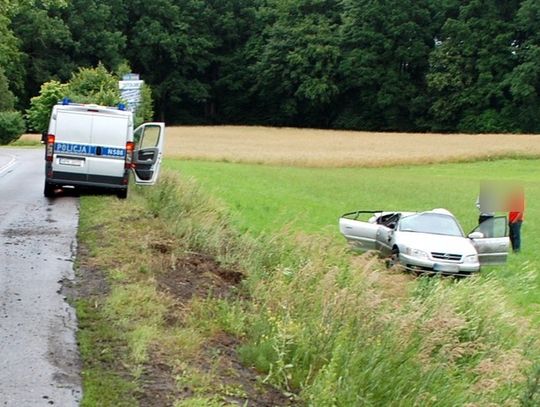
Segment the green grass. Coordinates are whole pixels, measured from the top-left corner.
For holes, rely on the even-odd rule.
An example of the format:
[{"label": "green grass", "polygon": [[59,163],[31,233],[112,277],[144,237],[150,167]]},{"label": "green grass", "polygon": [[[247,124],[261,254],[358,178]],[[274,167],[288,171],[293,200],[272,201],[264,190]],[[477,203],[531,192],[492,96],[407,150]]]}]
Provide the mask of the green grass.
[{"label": "green grass", "polygon": [[[243,285],[246,295],[233,302],[225,301],[216,308],[191,306],[191,311],[199,329],[219,323],[221,329],[242,340],[238,353],[245,363],[265,373],[263,381],[272,383],[287,391],[295,392],[309,405],[331,406],[422,405],[430,406],[481,405],[506,405],[528,397],[533,404],[538,400],[537,375],[529,366],[538,358],[536,342],[537,330],[524,324],[508,301],[500,278],[494,275],[460,280],[429,278],[412,279],[385,269],[375,258],[351,256],[333,234],[273,231],[254,238],[252,233],[237,234],[227,222],[226,213],[220,204],[207,197],[195,183],[170,173],[163,175],[159,185],[145,190],[145,196],[155,217],[164,221],[167,229],[190,248],[226,261],[237,260],[227,266],[244,271],[246,276]],[[184,380],[205,381],[190,374]],[[525,382],[522,374],[528,375],[529,383]]]},{"label": "green grass", "polygon": [[[160,383],[169,375],[169,387],[159,383],[171,398],[175,397],[173,386],[178,387],[178,406],[227,406],[226,400],[231,396],[242,400],[248,397],[233,385],[219,380],[221,370],[235,372],[225,362],[220,371],[212,371],[222,357],[219,350],[207,355],[206,350],[217,332],[240,336],[244,333],[243,310],[237,302],[212,297],[212,287],[208,287],[208,293],[195,294],[191,299],[176,298],[159,282],[165,273],[170,280],[177,271],[179,284],[186,284],[182,278],[192,281],[193,277],[185,276],[182,268],[176,269],[178,259],[198,250],[212,257],[224,249],[220,246],[227,238],[234,239],[223,219],[214,216],[217,212],[194,183],[183,189],[182,194],[176,194],[176,185],[169,188],[140,188],[132,187],[128,199],[120,200],[113,196],[81,196],[81,212],[78,235],[81,251],[77,263],[81,297],[75,301],[79,323],[78,338],[83,364],[83,406],[138,406],[137,397],[148,391],[155,391],[145,373],[153,374],[154,368]],[[162,212],[173,203],[170,214],[173,219],[162,219]],[[177,236],[167,229],[172,225]],[[213,274],[205,277],[211,282]]]},{"label": "green grass", "polygon": [[[122,358],[123,341],[120,334],[98,311],[95,305],[86,300],[79,300],[76,304],[77,315],[79,322],[78,340],[81,356],[84,361],[84,366],[82,374],[84,386],[84,397],[81,403],[82,407],[91,407],[99,405],[106,406],[132,406],[137,403],[133,395],[136,388],[133,382],[127,380],[117,373],[112,371],[111,366],[117,366],[118,360]],[[104,346],[96,346],[96,344],[107,344]]]},{"label": "green grass", "polygon": [[165,160],[165,167],[179,171],[185,175],[191,176],[223,200],[231,211],[235,224],[241,229],[257,233],[273,233],[286,225],[294,231],[321,232],[334,237],[337,242],[345,244],[337,229],[337,220],[342,213],[359,209],[390,210],[424,210],[440,207],[447,208],[457,216],[466,232],[476,227],[478,214],[475,204],[481,180],[509,180],[524,184],[527,202],[525,222],[522,231],[523,250],[519,255],[511,254],[507,265],[485,269],[485,274],[494,274],[507,288],[509,295],[520,309],[540,324],[539,308],[540,304],[540,250],[540,205],[540,179],[538,175],[538,160],[510,160],[422,166],[406,166],[383,168],[353,168],[337,169],[299,168],[197,161]]},{"label": "green grass", "polygon": [[[193,393],[176,401],[176,406],[223,405],[231,399],[242,402],[252,390],[234,381],[237,363],[213,341],[219,337],[235,338],[237,354],[247,366],[255,366],[262,374],[256,387],[270,382],[309,405],[331,406],[424,405],[428,406],[483,405],[509,405],[525,398],[533,405],[538,401],[538,372],[531,365],[538,360],[537,329],[522,322],[509,302],[500,277],[496,274],[461,280],[430,278],[415,279],[385,268],[375,257],[350,255],[332,224],[304,233],[302,224],[292,224],[291,229],[281,230],[278,224],[266,227],[267,233],[240,233],[230,220],[227,208],[196,182],[164,170],[159,184],[151,188],[135,188],[124,202],[111,197],[83,197],[79,236],[91,255],[80,262],[89,270],[103,270],[110,289],[96,300],[81,304],[78,310],[82,323],[80,335],[84,362],[85,405],[103,405],[109,394],[101,394],[108,389],[115,400],[125,392],[126,400],[143,389],[139,381],[145,361],[150,362],[156,357],[170,366],[179,389],[189,388]],[[162,272],[183,273],[182,267],[176,268],[178,256],[196,252],[210,257],[229,270],[241,271],[245,277],[229,298],[212,298],[212,289],[200,297],[176,301],[157,285]],[[99,377],[113,354],[125,371]],[[172,250],[159,256],[154,243],[163,243]],[[236,209],[235,223],[246,228],[249,224]],[[526,286],[520,278],[512,281]],[[180,284],[186,275],[178,274]]]},{"label": "green grass", "polygon": [[41,142],[38,140],[15,140],[7,145],[7,147],[29,147],[33,148],[41,146]]}]

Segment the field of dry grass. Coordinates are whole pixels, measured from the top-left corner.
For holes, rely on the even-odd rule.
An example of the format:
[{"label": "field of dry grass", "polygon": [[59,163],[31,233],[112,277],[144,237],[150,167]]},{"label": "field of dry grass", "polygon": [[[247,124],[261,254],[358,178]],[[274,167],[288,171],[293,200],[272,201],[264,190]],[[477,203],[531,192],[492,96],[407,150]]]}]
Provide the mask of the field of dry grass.
[{"label": "field of dry grass", "polygon": [[177,126],[167,128],[166,157],[175,158],[316,167],[345,167],[364,166],[368,167],[401,164],[415,164],[464,161],[511,156],[540,157],[540,135],[483,134],[479,135],[453,134],[426,134],[367,132],[238,126]]},{"label": "field of dry grass", "polygon": [[38,134],[23,134],[19,139],[19,140],[24,141],[40,141],[40,137],[42,137]]},{"label": "field of dry grass", "polygon": [[[540,135],[488,134],[476,134],[392,133],[325,130],[247,126],[172,126],[167,128],[165,156],[171,158],[314,167],[368,167],[387,166],[399,164],[426,164],[444,162],[454,162],[517,156],[522,157],[540,157]],[[20,140],[28,142],[39,141],[41,135],[33,134],[22,135]]]}]

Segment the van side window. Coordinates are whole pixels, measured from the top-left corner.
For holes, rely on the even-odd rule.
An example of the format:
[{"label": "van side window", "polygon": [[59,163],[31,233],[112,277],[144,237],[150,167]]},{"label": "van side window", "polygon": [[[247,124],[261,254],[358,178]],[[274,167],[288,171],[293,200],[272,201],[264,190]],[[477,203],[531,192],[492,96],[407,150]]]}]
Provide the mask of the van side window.
[{"label": "van side window", "polygon": [[137,145],[138,144],[141,138],[142,134],[142,128],[138,128],[133,134],[134,141]]},{"label": "van side window", "polygon": [[160,133],[161,130],[159,126],[144,126],[144,132],[142,136],[141,144],[139,146],[140,149],[153,148],[157,146],[159,141]]}]

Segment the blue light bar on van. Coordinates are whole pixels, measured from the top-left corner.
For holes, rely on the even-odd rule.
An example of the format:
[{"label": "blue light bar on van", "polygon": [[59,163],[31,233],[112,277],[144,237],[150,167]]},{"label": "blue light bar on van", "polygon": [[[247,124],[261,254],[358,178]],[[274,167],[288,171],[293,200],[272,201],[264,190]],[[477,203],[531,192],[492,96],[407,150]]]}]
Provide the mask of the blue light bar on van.
[{"label": "blue light bar on van", "polygon": [[126,109],[126,108],[125,104],[121,103],[118,104],[118,109],[122,111],[125,111]]},{"label": "blue light bar on van", "polygon": [[65,97],[62,100],[62,105],[68,105],[72,102],[71,101],[69,98]]}]

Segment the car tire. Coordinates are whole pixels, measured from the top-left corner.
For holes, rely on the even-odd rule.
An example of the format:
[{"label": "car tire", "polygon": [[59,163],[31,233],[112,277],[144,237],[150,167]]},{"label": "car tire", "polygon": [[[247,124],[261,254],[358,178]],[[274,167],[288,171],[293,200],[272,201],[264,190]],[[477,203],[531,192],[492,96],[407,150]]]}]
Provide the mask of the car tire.
[{"label": "car tire", "polygon": [[392,252],[386,263],[388,268],[398,267],[400,266],[399,257],[399,248],[397,247],[393,247],[392,250]]},{"label": "car tire", "polygon": [[126,199],[127,197],[128,191],[127,187],[126,189],[122,189],[117,192],[117,197],[120,199]]},{"label": "car tire", "polygon": [[44,187],[44,195],[46,198],[50,198],[54,197],[54,193],[55,187],[54,185],[48,182],[45,182]]}]

